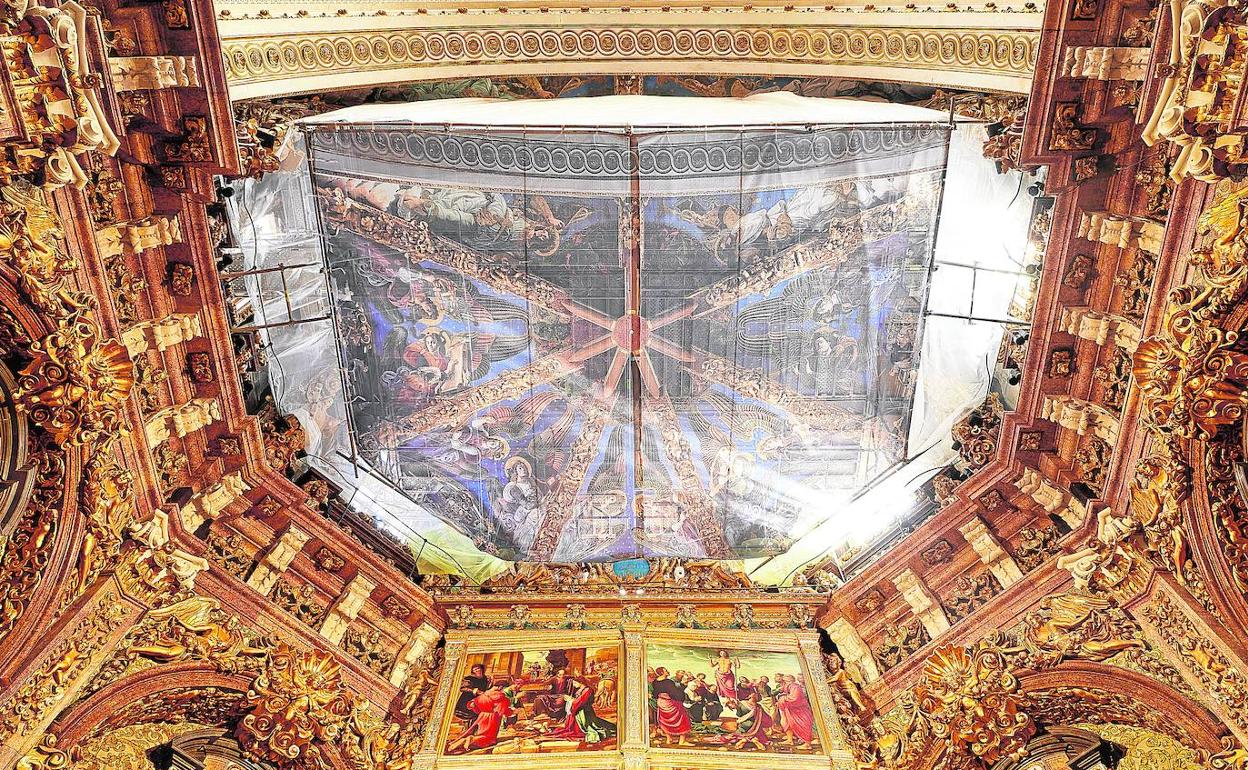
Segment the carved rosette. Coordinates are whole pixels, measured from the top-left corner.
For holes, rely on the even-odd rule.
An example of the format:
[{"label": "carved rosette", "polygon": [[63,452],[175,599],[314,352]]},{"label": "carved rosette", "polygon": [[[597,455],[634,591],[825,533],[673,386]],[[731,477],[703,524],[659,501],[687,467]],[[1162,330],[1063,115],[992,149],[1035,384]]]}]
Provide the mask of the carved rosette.
[{"label": "carved rosette", "polygon": [[18,406],[29,414],[32,421],[49,432],[59,444],[67,447],[112,440],[118,436],[123,426],[122,408],[134,383],[133,366],[122,344],[114,340],[102,341],[94,323],[79,312],[45,339],[32,344],[30,363],[21,371],[15,396]]},{"label": "carved rosette", "polygon": [[318,767],[329,764],[323,757],[323,751],[338,744],[347,730],[354,708],[354,697],[342,680],[340,663],[330,654],[319,650],[299,652],[282,642],[272,651],[262,672],[255,679],[244,700],[243,707],[247,712],[239,722],[235,735],[243,749],[251,756],[281,768]]},{"label": "carved rosette", "polygon": [[999,437],[1003,408],[997,393],[990,393],[983,403],[955,425],[952,432],[956,448],[966,469],[971,470],[980,468],[987,464],[995,455]]},{"label": "carved rosette", "polygon": [[971,648],[947,646],[934,653],[923,668],[921,684],[915,689],[915,703],[930,726],[932,736],[939,742],[947,742],[949,750],[968,752],[988,764],[1002,759],[1017,759],[1024,755],[1026,742],[1035,731],[1035,725],[1029,715],[1022,710],[1019,682],[1009,668],[1005,654],[995,644],[981,643]]}]

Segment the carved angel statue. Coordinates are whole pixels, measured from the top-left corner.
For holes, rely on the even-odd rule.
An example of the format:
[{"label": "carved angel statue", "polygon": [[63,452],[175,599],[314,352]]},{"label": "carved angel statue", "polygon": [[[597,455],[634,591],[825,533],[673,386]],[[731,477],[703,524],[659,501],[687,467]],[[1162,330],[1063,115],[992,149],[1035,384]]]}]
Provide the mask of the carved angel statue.
[{"label": "carved angel statue", "polygon": [[437,673],[441,669],[442,659],[442,654],[440,650],[435,650],[432,655],[423,660],[417,662],[404,687],[401,704],[401,712],[410,718],[414,718],[419,710],[428,711],[428,703],[424,702],[426,696],[437,681]]},{"label": "carved angel statue", "polygon": [[1144,643],[1137,637],[1137,629],[1124,617],[1113,615],[1115,605],[1109,600],[1077,593],[1067,593],[1050,596],[1043,600],[1038,611],[1026,617],[1025,643],[1053,663],[1072,658],[1096,661],[1102,661],[1124,650],[1144,647]]},{"label": "carved angel statue", "polygon": [[859,685],[853,679],[846,668],[840,655],[833,653],[824,653],[823,658],[827,680],[834,694],[844,697],[852,706],[854,711],[859,712],[865,711],[867,707]]},{"label": "carved angel statue", "polygon": [[244,636],[236,618],[224,616],[216,599],[199,596],[192,596],[169,606],[151,610],[146,617],[158,622],[171,621],[164,629],[132,644],[127,650],[129,654],[160,662],[168,662],[186,659],[211,660],[223,660],[240,656],[263,657],[268,653],[268,647],[255,645]]}]

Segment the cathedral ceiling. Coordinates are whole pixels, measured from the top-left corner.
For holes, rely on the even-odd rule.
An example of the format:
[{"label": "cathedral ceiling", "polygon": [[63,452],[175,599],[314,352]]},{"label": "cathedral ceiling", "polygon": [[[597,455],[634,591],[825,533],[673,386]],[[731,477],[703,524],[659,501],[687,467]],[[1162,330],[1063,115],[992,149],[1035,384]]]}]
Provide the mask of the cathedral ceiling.
[{"label": "cathedral ceiling", "polygon": [[[651,8],[552,7],[218,6],[196,0],[138,4],[47,1],[0,8],[6,88],[0,90],[0,350],[0,768],[419,770],[454,768],[1011,770],[1015,768],[1248,767],[1248,523],[1241,470],[1248,385],[1243,103],[1248,18],[1217,0],[1154,7],[1120,0],[1073,0],[1044,8]],[[1044,183],[1028,240],[1039,263],[1030,328],[993,346],[999,387],[951,426],[948,458],[931,484],[932,512],[848,571],[834,558],[816,558],[790,581],[764,588],[735,560],[664,556],[642,519],[619,555],[644,555],[627,563],[537,561],[508,566],[481,583],[434,573],[303,456],[320,426],[265,399],[268,349],[255,343],[256,307],[231,277],[245,257],[227,223],[231,180],[278,178],[291,120],[347,103],[381,108],[430,96],[786,91],[922,102],[936,85],[1014,90],[1023,100],[963,92],[953,112],[984,123],[981,151],[1001,170],[1046,167]],[[509,277],[497,266],[476,277],[481,223],[453,232],[412,211],[459,212],[444,179],[325,167],[304,198],[337,229],[324,232],[377,256],[341,285],[405,335],[369,334],[344,349],[371,367],[416,356],[432,370],[414,385],[444,384],[458,329],[429,335],[432,318],[489,321],[455,360],[488,386],[520,371],[518,359],[483,354],[514,330],[536,326],[535,286],[565,314],[574,345],[545,342],[561,365],[588,349],[558,411],[538,410],[547,382],[504,407],[533,417],[514,437],[477,428],[459,437],[463,447],[530,446],[602,415],[574,401],[586,395],[672,409],[680,437],[611,409],[601,428],[633,435],[633,466],[618,476],[635,517],[664,476],[675,493],[681,456],[709,495],[714,486],[689,418],[718,419],[690,387],[725,340],[695,324],[717,312],[736,322],[807,277],[841,281],[827,263],[790,276],[769,259],[835,251],[796,211],[812,190],[826,190],[833,220],[882,238],[844,260],[871,269],[908,259],[893,241],[931,238],[929,221],[867,226],[877,209],[898,205],[926,212],[929,190],[909,182],[883,195],[828,167],[788,188],[739,178],[738,220],[784,202],[788,223],[756,254],[767,296],[701,315],[717,282],[754,280],[705,245],[729,211],[720,182],[681,195],[675,218],[623,215],[640,194],[592,195],[610,174],[516,199],[515,185],[489,184],[523,223],[525,250],[570,258]],[[732,359],[739,374],[775,366],[776,382],[805,394],[800,362],[769,354]],[[884,316],[932,307],[937,287],[899,281],[879,308]],[[644,296],[648,266],[660,282],[688,281],[654,310],[683,317],[655,331]],[[410,438],[424,459],[454,444],[444,421]],[[524,504],[522,463],[502,463],[496,496]],[[739,556],[761,545],[714,527],[692,528],[698,549],[718,537]],[[419,392],[385,402],[386,417],[425,419]],[[912,359],[915,351],[855,340],[858,357]],[[824,306],[798,325],[857,332]],[[428,193],[378,198],[366,184],[415,183]],[[782,398],[753,398],[776,425],[793,416]],[[587,293],[575,266],[593,267],[610,292]],[[528,460],[535,478],[563,460],[559,448]],[[315,92],[322,98],[243,104],[242,97]],[[858,387],[881,383],[852,360],[839,366]],[[614,379],[616,352],[651,361]],[[360,152],[406,152],[411,143],[367,143]],[[674,225],[658,242],[644,237],[656,222]],[[848,75],[912,85],[864,85]],[[608,459],[606,435],[589,461]]]}]

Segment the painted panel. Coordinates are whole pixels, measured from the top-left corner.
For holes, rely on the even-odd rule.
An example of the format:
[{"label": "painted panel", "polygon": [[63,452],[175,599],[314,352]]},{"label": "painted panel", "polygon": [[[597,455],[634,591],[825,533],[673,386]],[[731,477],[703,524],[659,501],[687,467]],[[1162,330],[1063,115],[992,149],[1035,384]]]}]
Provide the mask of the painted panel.
[{"label": "painted panel", "polygon": [[591,751],[614,751],[618,744],[619,646],[531,647],[518,645],[514,648],[468,653],[460,670],[457,693],[448,709],[449,728],[442,751],[446,755],[525,755]]},{"label": "painted panel", "polygon": [[813,692],[797,651],[705,647],[678,641],[648,640],[645,648],[648,694],[649,739],[651,748],[696,749],[801,755],[820,754],[823,749]]}]

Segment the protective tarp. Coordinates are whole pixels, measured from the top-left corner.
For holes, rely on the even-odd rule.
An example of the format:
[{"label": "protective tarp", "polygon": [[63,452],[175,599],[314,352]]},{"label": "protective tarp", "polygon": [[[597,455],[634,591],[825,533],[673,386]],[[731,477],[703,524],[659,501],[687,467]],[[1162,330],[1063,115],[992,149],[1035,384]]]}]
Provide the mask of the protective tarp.
[{"label": "protective tarp", "polygon": [[[329,292],[315,266],[285,271],[298,318],[332,314],[333,320],[267,330],[278,403],[309,427],[312,461],[346,487],[348,499],[390,529],[439,549],[434,564],[478,576],[494,570],[493,559],[613,560],[642,554],[749,558],[803,552],[806,560],[838,544],[823,536],[794,548],[796,541],[837,521],[840,537],[864,490],[892,477],[983,393],[988,380],[974,371],[1000,340],[994,325],[935,351],[924,341],[923,352],[960,378],[928,387],[919,354],[949,137],[946,115],[914,108],[781,95],[735,100],[623,97],[505,105],[478,99],[355,108],[320,118],[287,149],[289,172],[245,187],[234,221],[251,267],[315,262],[318,251],[329,271]],[[285,319],[271,279],[261,276],[252,288],[269,324]],[[693,116],[705,123],[738,121],[740,126],[693,127]],[[943,446],[925,459],[948,462]]]}]

